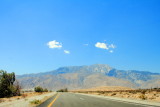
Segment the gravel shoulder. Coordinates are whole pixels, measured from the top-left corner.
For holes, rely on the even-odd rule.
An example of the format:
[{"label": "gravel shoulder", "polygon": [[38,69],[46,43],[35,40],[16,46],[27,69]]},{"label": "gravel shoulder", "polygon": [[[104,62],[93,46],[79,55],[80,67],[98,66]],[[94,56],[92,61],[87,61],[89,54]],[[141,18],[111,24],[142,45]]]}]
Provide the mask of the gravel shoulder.
[{"label": "gravel shoulder", "polygon": [[2,102],[0,103],[0,107],[33,107],[36,105],[31,105],[30,102],[34,100],[39,100],[43,102],[44,101],[56,94],[56,92],[52,92],[50,93],[46,93],[34,96],[23,98],[18,99],[12,98],[11,97],[9,101]]}]

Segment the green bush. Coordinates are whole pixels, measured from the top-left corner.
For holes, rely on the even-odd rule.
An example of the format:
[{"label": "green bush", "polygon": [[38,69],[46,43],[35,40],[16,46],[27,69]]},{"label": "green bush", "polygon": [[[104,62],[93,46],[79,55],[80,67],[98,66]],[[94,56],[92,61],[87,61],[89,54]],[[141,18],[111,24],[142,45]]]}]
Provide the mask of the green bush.
[{"label": "green bush", "polygon": [[43,92],[43,88],[39,86],[34,88],[35,92]]},{"label": "green bush", "polygon": [[47,88],[43,89],[42,87],[38,86],[39,87],[35,87],[34,90],[36,92],[48,92],[48,89]]},{"label": "green bush", "polygon": [[15,74],[13,73],[7,73],[6,71],[0,70],[0,98],[4,97],[8,97],[13,96],[20,95],[20,90],[21,88],[18,82],[17,80],[15,85],[14,83],[16,79],[15,76]]},{"label": "green bush", "polygon": [[68,89],[66,87],[65,89],[60,89],[56,91],[58,92],[68,92]]},{"label": "green bush", "polygon": [[40,100],[36,100],[36,99],[32,101],[29,102],[32,104],[40,104],[42,102]]}]

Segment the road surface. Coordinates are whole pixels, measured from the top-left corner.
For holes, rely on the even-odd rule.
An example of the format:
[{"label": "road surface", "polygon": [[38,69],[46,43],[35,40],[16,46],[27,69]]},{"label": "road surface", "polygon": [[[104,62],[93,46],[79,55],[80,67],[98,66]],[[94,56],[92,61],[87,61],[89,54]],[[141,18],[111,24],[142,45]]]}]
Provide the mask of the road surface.
[{"label": "road surface", "polygon": [[152,106],[141,104],[132,103],[126,102],[122,102],[110,100],[105,98],[101,98],[90,96],[83,95],[79,94],[69,93],[57,93],[57,94],[46,101],[37,107],[159,107],[157,106]]}]

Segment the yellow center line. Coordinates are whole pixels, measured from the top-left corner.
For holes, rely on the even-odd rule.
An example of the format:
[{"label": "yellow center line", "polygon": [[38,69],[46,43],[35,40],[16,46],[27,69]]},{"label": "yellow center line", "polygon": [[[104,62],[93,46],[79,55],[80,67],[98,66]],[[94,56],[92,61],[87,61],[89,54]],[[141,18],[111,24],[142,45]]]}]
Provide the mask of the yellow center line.
[{"label": "yellow center line", "polygon": [[51,107],[53,104],[57,99],[60,95],[58,93],[57,96],[55,98],[47,107]]}]

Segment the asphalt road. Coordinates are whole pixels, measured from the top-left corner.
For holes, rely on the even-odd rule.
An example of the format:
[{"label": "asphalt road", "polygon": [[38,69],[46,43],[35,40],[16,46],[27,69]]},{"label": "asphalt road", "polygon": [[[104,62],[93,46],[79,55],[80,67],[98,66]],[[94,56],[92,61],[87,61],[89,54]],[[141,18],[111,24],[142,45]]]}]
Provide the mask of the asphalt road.
[{"label": "asphalt road", "polygon": [[101,98],[90,96],[83,95],[79,94],[69,93],[58,93],[58,94],[52,97],[37,107],[157,107],[159,106],[154,106],[144,105],[133,103],[125,102],[121,102],[110,100],[105,98]]}]

